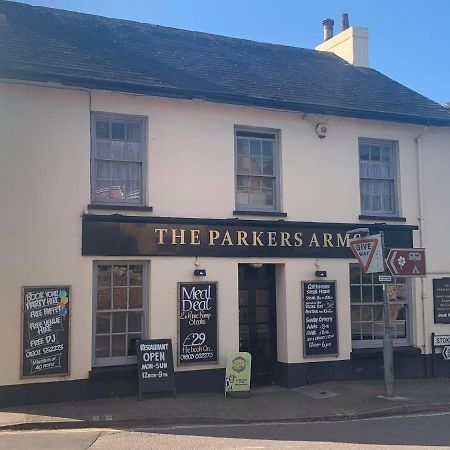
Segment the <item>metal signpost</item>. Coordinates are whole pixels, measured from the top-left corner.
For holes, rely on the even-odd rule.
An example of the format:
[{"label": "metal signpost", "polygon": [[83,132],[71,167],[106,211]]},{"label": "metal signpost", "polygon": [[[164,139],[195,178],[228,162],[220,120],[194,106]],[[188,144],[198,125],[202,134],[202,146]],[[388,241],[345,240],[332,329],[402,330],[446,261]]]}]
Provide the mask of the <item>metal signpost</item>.
[{"label": "metal signpost", "polygon": [[[352,239],[349,242],[351,248],[364,272],[369,273],[376,273],[385,272],[384,261],[384,240],[382,231],[379,235],[369,236],[368,228],[360,228],[362,229],[351,230],[346,234],[353,235],[358,234],[359,236]],[[392,332],[389,321],[389,306],[386,291],[386,280],[391,281],[379,274],[379,279],[382,283],[383,289],[383,314],[384,326],[383,349],[383,360],[385,388],[385,397],[394,397],[394,378],[393,347]],[[376,253],[376,259],[374,265],[372,262]]]},{"label": "metal signpost", "polygon": [[[425,262],[425,249],[417,248],[409,249],[391,249],[385,263],[392,275],[378,275],[378,279],[383,287],[383,315],[384,327],[383,350],[383,357],[385,388],[385,397],[394,397],[394,371],[392,330],[389,321],[389,302],[386,293],[386,283],[392,282],[392,276],[410,277],[422,277],[426,276]],[[346,234],[356,236],[349,240],[349,244],[362,269],[366,273],[374,273],[385,272],[384,257],[384,237],[381,231],[379,235],[369,236],[369,228],[361,228],[348,231]],[[444,358],[450,359],[450,345],[443,353]]]}]

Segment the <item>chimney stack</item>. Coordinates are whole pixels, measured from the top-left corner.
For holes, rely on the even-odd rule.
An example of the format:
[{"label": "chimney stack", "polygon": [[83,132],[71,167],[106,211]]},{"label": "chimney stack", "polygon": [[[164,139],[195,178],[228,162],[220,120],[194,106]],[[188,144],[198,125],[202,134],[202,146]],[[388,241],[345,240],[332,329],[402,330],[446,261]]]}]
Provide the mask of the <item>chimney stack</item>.
[{"label": "chimney stack", "polygon": [[333,32],[334,20],[329,18],[325,18],[322,23],[323,23],[324,42],[332,38],[333,36]]},{"label": "chimney stack", "polygon": [[341,32],[349,28],[349,20],[348,15],[349,14],[345,13],[341,15]]}]

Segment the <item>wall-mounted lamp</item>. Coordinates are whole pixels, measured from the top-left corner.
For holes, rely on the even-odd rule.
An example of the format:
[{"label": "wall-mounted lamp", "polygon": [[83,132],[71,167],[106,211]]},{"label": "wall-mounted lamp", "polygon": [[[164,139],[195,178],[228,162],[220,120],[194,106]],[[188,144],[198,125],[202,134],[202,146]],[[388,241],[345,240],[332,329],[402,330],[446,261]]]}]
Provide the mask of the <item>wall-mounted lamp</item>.
[{"label": "wall-mounted lamp", "polygon": [[249,266],[253,268],[258,269],[262,268],[262,265],[264,264],[260,263],[250,263]]},{"label": "wall-mounted lamp", "polygon": [[195,269],[193,273],[195,275],[193,276],[198,276],[198,277],[202,276],[206,276],[207,272],[206,274],[206,269]]},{"label": "wall-mounted lamp", "polygon": [[315,276],[318,278],[326,278],[327,276],[327,272],[325,271],[321,271],[317,270],[319,271],[315,271]]}]

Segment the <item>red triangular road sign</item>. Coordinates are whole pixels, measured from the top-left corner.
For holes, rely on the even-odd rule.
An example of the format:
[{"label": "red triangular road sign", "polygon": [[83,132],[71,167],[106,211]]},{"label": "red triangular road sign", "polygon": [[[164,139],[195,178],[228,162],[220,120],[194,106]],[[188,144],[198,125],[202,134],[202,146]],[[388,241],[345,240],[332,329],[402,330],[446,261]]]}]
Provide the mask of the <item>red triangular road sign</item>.
[{"label": "red triangular road sign", "polygon": [[374,255],[379,241],[375,238],[358,238],[350,240],[349,244],[351,249],[359,263],[364,272],[368,269],[371,263],[372,259]]}]

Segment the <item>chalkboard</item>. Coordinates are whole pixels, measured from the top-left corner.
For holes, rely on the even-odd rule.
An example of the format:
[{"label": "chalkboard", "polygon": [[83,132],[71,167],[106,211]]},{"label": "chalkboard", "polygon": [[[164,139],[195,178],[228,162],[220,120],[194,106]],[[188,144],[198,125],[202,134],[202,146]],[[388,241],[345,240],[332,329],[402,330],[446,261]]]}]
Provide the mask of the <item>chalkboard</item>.
[{"label": "chalkboard", "polygon": [[445,278],[441,279],[433,279],[433,289],[434,311],[434,323],[439,323],[450,324],[450,278]]},{"label": "chalkboard", "polygon": [[217,282],[194,282],[192,283],[178,283],[178,364],[203,363],[218,362],[217,321]]},{"label": "chalkboard", "polygon": [[69,371],[69,330],[71,295],[70,286],[46,286],[42,287],[24,287],[22,291],[22,342],[21,377],[35,377],[53,375],[67,375]]},{"label": "chalkboard", "polygon": [[304,356],[338,355],[337,327],[336,302],[336,281],[305,281],[302,283],[304,346]]},{"label": "chalkboard", "polygon": [[154,339],[150,340],[141,340],[137,341],[137,358],[138,376],[139,398],[145,392],[175,391],[172,343],[170,339]]}]

